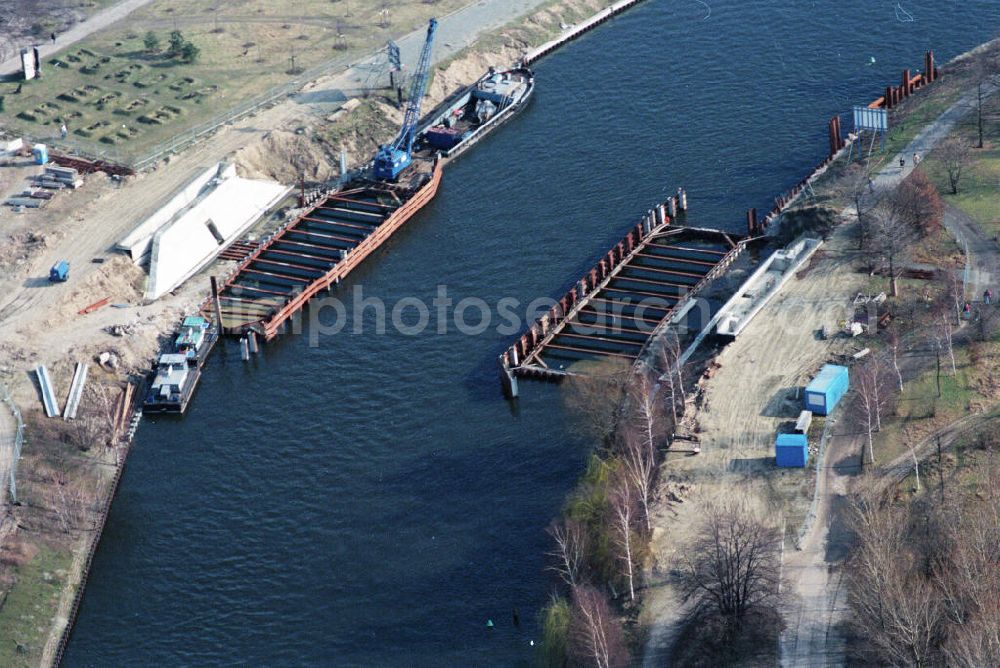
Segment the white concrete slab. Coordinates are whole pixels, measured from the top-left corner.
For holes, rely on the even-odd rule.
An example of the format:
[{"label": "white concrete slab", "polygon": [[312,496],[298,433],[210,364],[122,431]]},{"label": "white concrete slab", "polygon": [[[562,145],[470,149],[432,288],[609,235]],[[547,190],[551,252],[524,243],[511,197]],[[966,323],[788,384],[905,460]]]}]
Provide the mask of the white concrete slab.
[{"label": "white concrete slab", "polygon": [[226,247],[238,239],[248,228],[285,197],[292,188],[272,181],[246,179],[236,176],[235,171],[230,168],[223,171],[221,178],[213,179],[199,195],[197,201],[183,210],[155,232],[150,243],[150,272],[147,284],[146,299],[155,299],[175,289],[213,260]]},{"label": "white concrete slab", "polygon": [[137,226],[128,236],[118,243],[118,248],[129,253],[135,262],[141,263],[147,260],[153,237],[157,231],[173,220],[184,208],[193,205],[211,181],[218,176],[220,167],[224,163],[219,163],[208,168],[177,193],[163,206]]}]

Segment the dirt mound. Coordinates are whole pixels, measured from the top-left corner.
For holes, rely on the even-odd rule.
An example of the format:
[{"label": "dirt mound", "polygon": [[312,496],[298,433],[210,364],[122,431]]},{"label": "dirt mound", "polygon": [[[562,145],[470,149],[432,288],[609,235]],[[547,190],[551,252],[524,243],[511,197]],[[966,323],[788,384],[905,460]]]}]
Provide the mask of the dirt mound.
[{"label": "dirt mound", "polygon": [[246,178],[269,179],[288,184],[295,184],[303,176],[308,181],[326,181],[337,176],[337,161],[331,158],[324,149],[323,144],[317,141],[308,133],[299,134],[286,130],[276,130],[267,134],[263,139],[240,150],[233,156],[238,175]]},{"label": "dirt mound", "polygon": [[111,303],[137,303],[141,301],[146,279],[146,273],[125,255],[114,255],[105,262],[100,270],[91,274],[59,304],[56,315],[58,320],[69,319],[85,307],[107,297]]},{"label": "dirt mound", "polygon": [[499,69],[508,67],[518,59],[523,53],[523,49],[510,46],[505,46],[500,48],[486,52],[473,51],[447,65],[445,69],[436,71],[428,89],[425,109],[429,109],[443,101],[450,94],[476,81],[492,65]]},{"label": "dirt mound", "polygon": [[30,261],[32,257],[47,246],[48,242],[47,236],[43,233],[31,231],[12,233],[4,240],[0,240],[0,268],[8,268],[25,265]]}]

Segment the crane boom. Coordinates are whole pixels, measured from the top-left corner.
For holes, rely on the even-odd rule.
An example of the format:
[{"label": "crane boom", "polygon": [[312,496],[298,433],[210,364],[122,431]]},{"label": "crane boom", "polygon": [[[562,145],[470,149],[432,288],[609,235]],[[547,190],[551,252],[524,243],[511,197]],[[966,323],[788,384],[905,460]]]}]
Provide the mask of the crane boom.
[{"label": "crane boom", "polygon": [[431,52],[437,25],[436,19],[431,18],[428,25],[427,35],[412,83],[402,126],[397,136],[391,144],[380,146],[375,158],[374,171],[376,178],[383,180],[395,180],[398,176],[412,161],[412,151],[423,98],[426,90],[431,61]]}]

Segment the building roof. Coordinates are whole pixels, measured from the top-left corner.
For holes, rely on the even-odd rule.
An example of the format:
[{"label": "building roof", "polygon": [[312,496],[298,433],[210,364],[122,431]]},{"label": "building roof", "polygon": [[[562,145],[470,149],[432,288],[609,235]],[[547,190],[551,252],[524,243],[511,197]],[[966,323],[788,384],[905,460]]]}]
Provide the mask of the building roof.
[{"label": "building roof", "polygon": [[776,446],[792,446],[799,447],[806,446],[808,443],[806,435],[799,433],[782,433],[777,436],[776,441]]},{"label": "building roof", "polygon": [[843,375],[848,373],[847,367],[837,365],[825,364],[815,378],[807,385],[806,391],[824,393],[830,388],[831,384],[840,379]]}]

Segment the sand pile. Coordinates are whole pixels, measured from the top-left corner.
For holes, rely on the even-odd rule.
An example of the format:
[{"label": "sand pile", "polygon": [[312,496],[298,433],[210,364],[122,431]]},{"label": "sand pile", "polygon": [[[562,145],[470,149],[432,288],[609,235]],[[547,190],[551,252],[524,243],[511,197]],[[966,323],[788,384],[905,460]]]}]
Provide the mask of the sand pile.
[{"label": "sand pile", "polygon": [[124,303],[137,304],[141,301],[146,279],[146,273],[126,256],[117,254],[110,257],[97,272],[91,274],[60,302],[54,315],[60,321],[73,317],[82,309],[104,298],[109,298],[109,303]]},{"label": "sand pile", "polygon": [[286,184],[296,184],[302,177],[311,182],[326,181],[337,176],[337,160],[330,157],[321,143],[312,138],[308,131],[301,134],[287,130],[276,130],[267,134],[262,141],[254,143],[238,151],[234,157],[237,173],[246,178],[274,180]]},{"label": "sand pile", "polygon": [[428,89],[425,109],[429,110],[458,89],[462,88],[474,82],[485,73],[491,65],[500,69],[506,68],[513,64],[524,52],[524,48],[505,46],[488,52],[471,51],[459,59],[452,62],[443,70],[437,70]]}]

